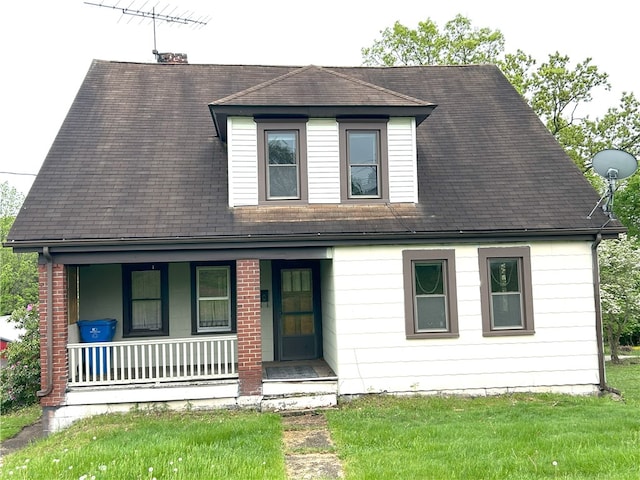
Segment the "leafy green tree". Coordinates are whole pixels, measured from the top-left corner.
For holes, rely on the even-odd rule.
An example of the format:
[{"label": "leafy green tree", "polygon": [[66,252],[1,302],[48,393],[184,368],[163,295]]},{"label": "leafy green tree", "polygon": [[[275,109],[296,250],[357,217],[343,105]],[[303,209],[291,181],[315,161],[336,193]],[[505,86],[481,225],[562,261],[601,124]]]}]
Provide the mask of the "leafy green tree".
[{"label": "leafy green tree", "polygon": [[40,387],[39,336],[38,328],[39,324],[37,306],[30,305],[16,309],[11,316],[10,321],[16,324],[17,328],[25,331],[18,340],[10,343],[3,353],[6,357],[7,366],[0,370],[0,409],[3,413],[36,403],[37,399],[36,393]]},{"label": "leafy green tree", "polygon": [[[3,247],[0,251],[0,314],[5,315],[11,314],[16,308],[24,307],[28,304],[35,304],[38,300],[38,287],[37,254],[33,253],[15,254],[10,247]],[[0,242],[5,242],[12,224],[24,200],[24,196],[7,182],[3,182],[0,186]]]},{"label": "leafy green tree", "polygon": [[599,249],[602,310],[603,325],[611,351],[611,355],[613,363],[620,363],[619,354],[620,340],[622,336],[640,328],[640,249],[628,237],[623,235],[619,240],[604,240]]},{"label": "leafy green tree", "polygon": [[362,49],[363,63],[367,65],[383,65],[387,66],[406,65],[428,65],[441,64],[456,65],[478,63],[496,63],[498,57],[504,48],[504,37],[500,31],[486,28],[474,28],[469,19],[461,15],[457,15],[454,19],[446,23],[444,30],[440,32],[437,25],[430,19],[419,23],[416,29],[409,28],[396,21],[392,28],[387,28],[381,32],[382,39],[374,41],[373,45]]}]

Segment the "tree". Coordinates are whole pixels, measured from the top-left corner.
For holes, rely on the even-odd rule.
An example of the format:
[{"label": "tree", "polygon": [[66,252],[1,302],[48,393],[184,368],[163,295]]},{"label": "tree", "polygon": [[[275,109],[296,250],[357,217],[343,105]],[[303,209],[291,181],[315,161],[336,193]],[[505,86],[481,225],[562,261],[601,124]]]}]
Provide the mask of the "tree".
[{"label": "tree", "polygon": [[[11,314],[16,308],[24,307],[28,304],[35,304],[38,300],[38,287],[37,254],[33,253],[15,254],[10,247],[3,247],[0,251],[0,315]],[[0,242],[5,242],[11,226],[24,200],[24,196],[7,182],[3,182],[0,186]]]},{"label": "tree", "polygon": [[2,354],[6,354],[7,366],[0,370],[0,411],[6,412],[36,403],[37,399],[36,393],[40,387],[39,336],[38,327],[39,323],[37,306],[30,305],[16,309],[11,316],[10,321],[16,324],[18,328],[25,331],[18,340],[11,342]]},{"label": "tree", "polygon": [[599,249],[602,310],[603,325],[611,351],[611,355],[613,363],[620,363],[619,354],[620,338],[625,335],[640,327],[640,249],[626,236],[622,236],[619,240],[604,240]]},{"label": "tree", "polygon": [[428,65],[441,64],[456,65],[478,63],[496,63],[499,55],[504,50],[504,38],[501,32],[497,30],[492,31],[487,28],[473,28],[469,19],[461,15],[457,15],[454,19],[446,23],[443,32],[439,31],[437,25],[430,19],[419,23],[417,29],[411,29],[396,21],[393,28],[387,28],[381,32],[382,36],[381,40],[376,40],[372,46],[362,49],[363,63],[367,65],[383,65],[387,66],[404,65]]}]

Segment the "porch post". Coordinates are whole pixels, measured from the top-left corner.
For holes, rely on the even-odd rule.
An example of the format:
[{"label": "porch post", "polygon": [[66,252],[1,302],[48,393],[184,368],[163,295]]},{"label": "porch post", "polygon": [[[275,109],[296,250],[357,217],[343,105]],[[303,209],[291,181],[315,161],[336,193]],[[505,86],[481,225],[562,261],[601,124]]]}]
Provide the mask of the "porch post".
[{"label": "porch post", "polygon": [[[67,308],[67,278],[65,265],[57,264],[52,264],[52,278],[50,283],[47,277],[47,264],[40,264],[38,268],[39,272],[39,322],[41,378],[40,404],[46,411],[48,407],[58,407],[64,403],[68,377],[68,361],[67,352],[68,332],[67,325],[68,321]],[[52,332],[48,331],[47,313],[51,310],[52,320]],[[49,284],[52,285],[52,305],[48,305],[48,293],[47,289]],[[52,340],[52,351],[50,356],[48,353],[48,344],[47,340],[51,336]],[[52,379],[48,378],[49,368],[49,358],[52,362]]]},{"label": "porch post", "polygon": [[262,357],[261,334],[260,299],[260,268],[258,259],[241,259],[236,261],[237,289],[237,324],[239,391],[240,396],[258,396],[262,394]]}]

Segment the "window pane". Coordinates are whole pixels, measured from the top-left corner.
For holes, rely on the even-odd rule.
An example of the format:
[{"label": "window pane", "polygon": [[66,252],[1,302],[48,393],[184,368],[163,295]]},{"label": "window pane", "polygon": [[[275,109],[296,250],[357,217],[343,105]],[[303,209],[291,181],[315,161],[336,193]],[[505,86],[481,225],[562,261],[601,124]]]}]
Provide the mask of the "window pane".
[{"label": "window pane", "polygon": [[297,163],[297,136],[295,131],[283,131],[279,132],[275,131],[266,132],[267,136],[268,154],[268,161],[269,165],[292,165]]},{"label": "window pane", "polygon": [[131,272],[131,279],[132,299],[157,299],[161,297],[161,274],[160,270],[144,270],[142,271],[135,271]]},{"label": "window pane", "polygon": [[491,280],[491,293],[502,292],[520,292],[519,279],[519,262],[517,258],[511,258],[507,259],[489,259]]},{"label": "window pane", "polygon": [[416,298],[417,331],[447,331],[448,329],[446,310],[446,303],[444,295],[439,296],[424,296]]},{"label": "window pane", "polygon": [[198,279],[198,328],[230,328],[231,324],[230,299],[230,271],[229,267],[221,267],[198,267],[197,271]]},{"label": "window pane", "polygon": [[348,131],[348,155],[350,165],[377,164],[378,162],[378,135],[376,131]]},{"label": "window pane", "polygon": [[298,198],[299,194],[298,177],[298,162],[297,131],[266,131],[267,148],[268,184],[268,190],[267,194],[268,198]]},{"label": "window pane", "polygon": [[269,165],[269,198],[281,197],[285,197],[289,198],[294,197],[298,197],[298,171],[296,165]]},{"label": "window pane", "polygon": [[492,294],[492,327],[497,329],[504,328],[523,328],[522,320],[521,297],[520,293],[508,293],[506,294]]},{"label": "window pane", "polygon": [[432,262],[415,264],[415,273],[416,295],[421,295],[444,294],[443,269],[443,262]]},{"label": "window pane", "polygon": [[229,270],[226,268],[202,268],[198,269],[199,281],[199,298],[206,297],[228,297],[228,274]]},{"label": "window pane", "polygon": [[161,322],[161,300],[132,300],[132,329],[151,330],[160,330],[162,325]]},{"label": "window pane", "polygon": [[378,170],[377,166],[357,167],[350,167],[351,183],[351,195],[356,196],[378,196]]},{"label": "window pane", "polygon": [[227,300],[199,300],[199,327],[203,328],[212,327],[225,327],[230,328],[229,301]]},{"label": "window pane", "polygon": [[311,335],[314,333],[314,319],[313,314],[290,314],[282,316],[282,336]]}]

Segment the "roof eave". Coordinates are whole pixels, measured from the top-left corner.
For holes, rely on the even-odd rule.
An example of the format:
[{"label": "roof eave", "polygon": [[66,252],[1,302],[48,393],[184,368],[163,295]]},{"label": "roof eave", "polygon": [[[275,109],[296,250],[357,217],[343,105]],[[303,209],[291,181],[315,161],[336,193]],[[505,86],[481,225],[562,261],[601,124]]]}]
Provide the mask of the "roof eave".
[{"label": "roof eave", "polygon": [[352,117],[367,118],[412,117],[416,119],[416,126],[423,122],[432,112],[436,108],[436,104],[410,106],[402,105],[307,105],[303,106],[293,105],[219,105],[212,102],[209,107],[217,134],[224,143],[227,138],[227,120],[228,116],[264,117],[271,116],[275,118],[282,117],[329,118],[348,118]]}]

